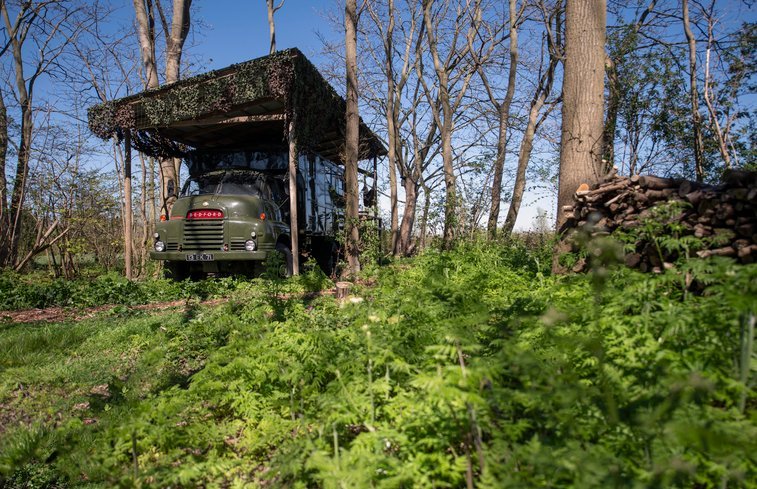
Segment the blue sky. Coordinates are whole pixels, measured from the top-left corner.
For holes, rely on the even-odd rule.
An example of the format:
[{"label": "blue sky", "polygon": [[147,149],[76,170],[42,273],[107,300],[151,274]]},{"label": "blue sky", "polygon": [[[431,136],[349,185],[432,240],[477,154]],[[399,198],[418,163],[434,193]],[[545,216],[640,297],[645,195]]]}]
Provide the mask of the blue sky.
[{"label": "blue sky", "polygon": [[[266,4],[265,0],[236,1],[232,0],[195,0],[198,19],[206,25],[200,28],[199,35],[195,40],[200,44],[193,48],[196,53],[206,57],[207,68],[216,69],[238,62],[268,54],[269,38]],[[333,32],[325,17],[328,10],[336,12],[338,7],[335,0],[286,0],[283,7],[276,15],[276,31],[277,49],[297,47],[312,59],[321,48],[321,43],[316,34],[317,30],[328,37],[341,36],[341,32]]]}]

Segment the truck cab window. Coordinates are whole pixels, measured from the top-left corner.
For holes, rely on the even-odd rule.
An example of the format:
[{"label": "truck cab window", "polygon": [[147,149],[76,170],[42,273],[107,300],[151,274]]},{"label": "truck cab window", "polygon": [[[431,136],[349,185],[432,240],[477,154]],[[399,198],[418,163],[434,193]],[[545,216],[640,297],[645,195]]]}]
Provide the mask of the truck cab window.
[{"label": "truck cab window", "polygon": [[215,193],[218,183],[218,178],[210,175],[205,175],[207,176],[192,177],[186,182],[182,190],[181,195],[182,197],[209,194]]}]

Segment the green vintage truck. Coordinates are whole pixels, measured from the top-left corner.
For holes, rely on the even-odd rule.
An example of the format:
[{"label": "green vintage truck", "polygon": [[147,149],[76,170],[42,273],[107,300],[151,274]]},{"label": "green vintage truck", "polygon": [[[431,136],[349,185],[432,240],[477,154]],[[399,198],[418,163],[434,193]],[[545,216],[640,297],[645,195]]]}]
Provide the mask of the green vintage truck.
[{"label": "green vintage truck", "polygon": [[[179,280],[189,277],[197,278],[210,274],[238,274],[255,275],[261,271],[271,253],[280,255],[281,274],[289,275],[292,271],[288,170],[288,151],[274,150],[194,151],[185,159],[190,175],[173,206],[167,220],[157,223],[151,259],[164,261],[167,275]],[[343,167],[315,154],[301,154],[298,159],[297,195],[301,254],[314,258],[327,274],[332,272],[337,248],[335,239],[343,221],[344,191]]]}]

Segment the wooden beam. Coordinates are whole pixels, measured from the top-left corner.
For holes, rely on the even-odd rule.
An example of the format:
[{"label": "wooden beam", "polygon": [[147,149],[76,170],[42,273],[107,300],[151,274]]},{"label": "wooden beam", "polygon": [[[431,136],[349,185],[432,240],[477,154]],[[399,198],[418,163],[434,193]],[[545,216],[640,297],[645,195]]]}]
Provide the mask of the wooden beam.
[{"label": "wooden beam", "polygon": [[133,278],[132,269],[132,229],[133,225],[132,204],[132,189],[130,132],[127,129],[124,133],[124,206],[124,250],[125,272],[126,278],[130,280]]},{"label": "wooden beam", "polygon": [[195,119],[175,122],[170,124],[170,128],[193,127],[200,127],[212,125],[235,124],[240,124],[254,122],[285,121],[285,113],[275,113],[273,114],[249,115],[230,117],[226,115],[217,116],[200,119]]},{"label": "wooden beam", "polygon": [[289,123],[288,131],[289,153],[289,189],[290,211],[290,228],[291,242],[292,264],[292,271],[293,275],[299,275],[299,245],[298,212],[297,181],[298,151],[295,128],[295,117]]}]

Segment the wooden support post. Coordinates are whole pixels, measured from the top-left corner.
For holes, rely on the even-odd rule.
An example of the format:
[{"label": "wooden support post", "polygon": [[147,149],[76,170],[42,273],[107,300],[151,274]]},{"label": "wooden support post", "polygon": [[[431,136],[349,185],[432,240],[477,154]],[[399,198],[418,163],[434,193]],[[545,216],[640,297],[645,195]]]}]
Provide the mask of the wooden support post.
[{"label": "wooden support post", "polygon": [[298,209],[297,184],[298,150],[295,129],[295,116],[289,122],[288,131],[289,153],[289,185],[290,219],[291,248],[292,258],[292,271],[293,275],[299,275],[299,248]]},{"label": "wooden support post", "polygon": [[127,130],[124,135],[124,205],[124,217],[123,221],[124,229],[124,250],[125,272],[126,278],[130,280],[133,278],[132,273],[132,231],[133,225],[132,202],[131,157],[130,132]]}]

